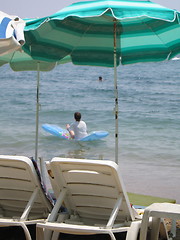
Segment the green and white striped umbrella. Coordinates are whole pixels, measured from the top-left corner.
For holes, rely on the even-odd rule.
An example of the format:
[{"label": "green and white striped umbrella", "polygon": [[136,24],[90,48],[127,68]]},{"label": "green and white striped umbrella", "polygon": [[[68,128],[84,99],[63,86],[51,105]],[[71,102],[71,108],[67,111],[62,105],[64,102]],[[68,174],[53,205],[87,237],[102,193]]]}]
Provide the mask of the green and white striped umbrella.
[{"label": "green and white striped umbrella", "polygon": [[57,61],[67,55],[71,55],[72,63],[76,64],[114,67],[114,24],[116,24],[117,66],[121,60],[122,64],[151,61],[160,61],[171,58],[180,52],[180,13],[176,11],[169,9],[148,1],[99,0],[97,1],[80,2],[71,5],[48,17],[37,19],[27,21],[25,31],[26,44],[24,48],[32,57],[48,61]]},{"label": "green and white striped umbrella", "polygon": [[75,64],[83,65],[100,66],[114,67],[115,103],[115,107],[116,131],[115,135],[116,143],[116,150],[115,159],[118,163],[118,107],[117,66],[120,64],[128,64],[140,62],[155,61],[160,61],[170,59],[180,52],[180,13],[174,10],[169,9],[149,1],[113,0],[96,0],[98,1],[79,2],[71,5],[50,16],[44,18],[28,20],[26,22],[25,35],[26,43],[23,48],[33,59],[48,61],[57,61],[68,55],[71,57],[71,61]]}]

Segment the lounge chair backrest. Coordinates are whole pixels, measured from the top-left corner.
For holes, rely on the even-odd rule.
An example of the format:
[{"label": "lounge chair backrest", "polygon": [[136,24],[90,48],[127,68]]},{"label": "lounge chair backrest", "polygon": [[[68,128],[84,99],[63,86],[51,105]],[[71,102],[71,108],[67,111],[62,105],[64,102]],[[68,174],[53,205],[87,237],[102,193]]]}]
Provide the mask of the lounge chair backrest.
[{"label": "lounge chair backrest", "polygon": [[44,194],[44,193],[37,175],[36,171],[32,162],[29,158],[21,156],[10,156],[0,155],[0,216],[8,218],[17,218],[21,217],[25,220],[34,219],[45,218],[52,207],[50,203]]},{"label": "lounge chair backrest", "polygon": [[63,189],[67,189],[67,193],[65,198],[64,203],[67,208],[69,213],[75,214],[86,224],[103,224],[108,222],[112,214],[116,214],[117,210],[117,215],[115,223],[121,223],[127,221],[132,221],[134,218],[128,198],[123,183],[117,164],[111,161],[93,160],[70,159],[62,158],[53,158],[51,162],[47,164],[47,168],[49,168],[49,172],[51,181],[55,194],[56,198],[58,197],[61,190]]}]

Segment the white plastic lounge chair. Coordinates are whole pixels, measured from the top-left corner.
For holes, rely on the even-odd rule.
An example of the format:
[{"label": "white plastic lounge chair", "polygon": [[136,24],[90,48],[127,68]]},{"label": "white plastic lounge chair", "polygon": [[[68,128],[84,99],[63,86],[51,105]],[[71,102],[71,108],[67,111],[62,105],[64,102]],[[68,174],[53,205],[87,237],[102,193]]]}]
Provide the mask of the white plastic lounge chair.
[{"label": "white plastic lounge chair", "polygon": [[23,228],[26,239],[30,240],[31,236],[27,227],[27,225],[31,225],[40,222],[44,221],[47,217],[49,212],[52,210],[52,206],[50,202],[46,197],[42,188],[36,171],[32,162],[29,158],[21,156],[16,156],[0,155],[0,227],[20,226]]},{"label": "white plastic lounge chair", "polygon": [[[47,168],[55,195],[57,199],[56,203],[46,222],[37,224],[37,239],[56,239],[56,231],[61,233],[90,235],[95,234],[109,234],[112,239],[116,239],[116,233],[122,233],[126,240],[136,240],[140,228],[141,220],[135,220],[135,212],[130,205],[117,164],[111,161],[73,159],[53,158],[51,162],[47,163]],[[59,210],[62,203],[68,210],[63,212]]]},{"label": "white plastic lounge chair", "polygon": [[147,229],[149,224],[149,220],[151,216],[152,218],[152,225],[151,240],[158,240],[160,223],[163,219],[164,218],[170,218],[175,221],[174,223],[175,229],[174,228],[175,232],[171,231],[174,236],[172,237],[175,237],[176,233],[176,220],[179,220],[180,218],[180,204],[164,203],[153,203],[153,204],[149,206],[145,209],[142,221],[141,229],[140,234],[140,240],[146,240],[147,233]]}]

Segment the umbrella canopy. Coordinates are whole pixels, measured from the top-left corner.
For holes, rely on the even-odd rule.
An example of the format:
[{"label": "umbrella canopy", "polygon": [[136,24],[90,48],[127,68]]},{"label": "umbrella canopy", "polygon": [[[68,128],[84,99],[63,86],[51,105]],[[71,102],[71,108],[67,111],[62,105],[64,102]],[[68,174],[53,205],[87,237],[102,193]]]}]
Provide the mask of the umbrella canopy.
[{"label": "umbrella canopy", "polygon": [[103,66],[114,67],[114,23],[116,23],[116,31],[117,65],[121,62],[123,64],[151,61],[160,61],[171,58],[180,52],[180,13],[174,10],[169,9],[148,1],[130,1],[114,0],[110,1],[106,0],[99,0],[97,1],[81,2],[73,4],[48,17],[37,19],[27,21],[25,30],[26,42],[27,43],[24,47],[25,51],[29,53],[35,59],[39,58],[45,61],[47,60],[55,61],[60,59],[67,55],[71,55],[73,64]]},{"label": "umbrella canopy", "polygon": [[120,64],[128,64],[140,62],[155,61],[160,61],[173,58],[176,54],[180,53],[180,13],[174,10],[169,9],[149,1],[111,0],[99,0],[97,1],[81,2],[73,4],[50,16],[44,18],[27,20],[25,31],[26,43],[23,48],[33,59],[39,59],[45,61],[57,61],[70,54],[71,59],[74,64],[84,65],[99,66],[114,67],[115,110],[115,142],[115,160],[118,164],[118,99],[117,76],[117,66]]},{"label": "umbrella canopy", "polygon": [[18,50],[21,50],[21,47],[24,43],[24,32],[23,32],[25,25],[25,21],[16,16],[11,16],[7,14],[0,11],[0,56],[2,56],[6,54],[11,53]]},{"label": "umbrella canopy", "polygon": [[9,65],[13,71],[37,71],[38,67],[36,66],[39,65],[39,71],[50,71],[59,64],[63,64],[66,63],[71,62],[71,60],[70,56],[67,56],[63,59],[59,61],[55,62],[49,61],[51,62],[46,61],[42,61],[33,59],[31,56],[23,51],[22,52],[18,51],[17,51],[15,52],[14,52],[6,54],[0,56],[0,66],[4,65],[5,64],[9,64]]}]

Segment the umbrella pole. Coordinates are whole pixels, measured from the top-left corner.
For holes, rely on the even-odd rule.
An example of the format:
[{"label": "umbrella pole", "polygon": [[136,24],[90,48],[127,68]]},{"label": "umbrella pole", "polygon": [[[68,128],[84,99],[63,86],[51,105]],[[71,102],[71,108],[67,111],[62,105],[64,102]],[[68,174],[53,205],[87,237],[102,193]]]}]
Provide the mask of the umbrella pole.
[{"label": "umbrella pole", "polygon": [[36,132],[35,147],[35,159],[37,162],[38,158],[38,145],[39,129],[39,108],[40,104],[39,103],[39,87],[40,77],[40,73],[39,62],[37,62],[37,87],[36,102]]},{"label": "umbrella pole", "polygon": [[118,165],[118,140],[119,142],[118,137],[118,95],[117,78],[117,58],[116,49],[117,51],[116,42],[116,25],[117,21],[118,20],[114,19],[114,86],[115,102],[115,161]]}]

